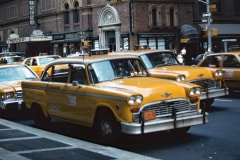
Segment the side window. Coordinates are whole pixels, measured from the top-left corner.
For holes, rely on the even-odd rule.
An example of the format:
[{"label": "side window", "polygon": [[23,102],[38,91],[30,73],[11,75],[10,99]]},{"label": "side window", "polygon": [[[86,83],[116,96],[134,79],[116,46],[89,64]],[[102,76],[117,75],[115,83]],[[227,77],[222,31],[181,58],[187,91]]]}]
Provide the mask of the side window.
[{"label": "side window", "polygon": [[201,66],[202,67],[208,67],[215,68],[219,67],[219,65],[220,61],[219,63],[220,57],[214,56],[208,56],[208,58],[207,56]]},{"label": "side window", "polygon": [[33,59],[32,64],[33,66],[37,66],[37,60],[35,59]]},{"label": "side window", "polygon": [[30,64],[31,58],[30,58],[28,59],[27,59],[25,64],[29,66],[30,66]]},{"label": "side window", "polygon": [[58,82],[64,83],[68,83],[68,79],[69,65],[65,64],[57,64],[59,65],[50,66],[52,67],[48,68],[46,72],[44,72],[42,79],[43,81]]},{"label": "side window", "polygon": [[228,68],[239,68],[240,67],[240,63],[234,55],[226,55],[224,56],[223,67]]},{"label": "side window", "polygon": [[87,84],[87,78],[85,68],[84,68],[81,66],[73,66],[71,72],[71,77],[70,79],[71,83],[74,82],[74,81],[79,83],[80,84]]}]

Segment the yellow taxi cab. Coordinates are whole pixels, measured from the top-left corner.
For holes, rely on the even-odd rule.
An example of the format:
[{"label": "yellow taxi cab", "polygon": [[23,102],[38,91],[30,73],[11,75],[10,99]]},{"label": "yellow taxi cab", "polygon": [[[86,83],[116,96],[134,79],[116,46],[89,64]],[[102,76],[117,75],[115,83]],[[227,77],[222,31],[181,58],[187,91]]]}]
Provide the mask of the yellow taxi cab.
[{"label": "yellow taxi cab", "polygon": [[221,69],[223,72],[223,78],[226,84],[230,91],[230,93],[233,92],[240,91],[240,52],[227,52],[225,53],[215,53],[207,55],[206,56],[203,60],[199,62],[197,66],[200,67],[206,67],[209,69],[214,71],[217,70]]},{"label": "yellow taxi cab", "polygon": [[26,80],[32,80],[38,78],[34,71],[31,70],[28,66],[20,64],[7,64],[3,65],[4,64],[0,65],[0,112],[4,111],[13,110],[21,110],[22,96],[21,81]]},{"label": "yellow taxi cab", "polygon": [[35,71],[35,72],[38,76],[42,76],[41,75],[43,71],[45,66],[51,61],[62,57],[58,55],[40,55],[42,56],[37,56],[25,58],[23,62],[22,63],[22,64],[26,64],[26,65],[30,66],[31,69]]},{"label": "yellow taxi cab", "polygon": [[202,106],[207,106],[211,105],[216,97],[224,96],[229,94],[228,88],[222,85],[222,71],[218,70],[212,71],[206,68],[189,66],[185,66],[179,63],[179,62],[171,50],[137,50],[135,51],[124,51],[117,53],[113,53],[111,54],[128,55],[134,55],[140,57],[140,58],[148,70],[151,76],[157,78],[162,78],[171,80],[191,83],[200,85],[202,87],[201,102]]},{"label": "yellow taxi cab", "polygon": [[134,135],[171,130],[185,132],[192,126],[203,124],[208,122],[207,113],[200,109],[200,104],[201,86],[195,84],[183,83],[150,77],[148,72],[138,57],[134,56],[121,56],[100,55],[96,56],[87,56],[64,58],[58,59],[49,63],[44,70],[43,75],[36,81],[22,81],[24,105],[33,112],[33,115],[36,126],[43,127],[47,125],[50,119],[57,119],[80,125],[89,127],[95,129],[99,136],[106,142],[110,142],[116,140],[120,133],[130,134]]}]

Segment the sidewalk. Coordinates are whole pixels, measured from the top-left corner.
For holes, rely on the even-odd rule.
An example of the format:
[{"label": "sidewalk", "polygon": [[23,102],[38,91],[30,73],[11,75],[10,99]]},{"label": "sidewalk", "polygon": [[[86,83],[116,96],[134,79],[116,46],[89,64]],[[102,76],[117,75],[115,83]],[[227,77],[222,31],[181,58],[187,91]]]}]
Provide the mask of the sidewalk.
[{"label": "sidewalk", "polygon": [[119,149],[108,146],[104,146],[84,141],[78,139],[72,138],[38,129],[26,126],[9,121],[4,119],[0,119],[0,160],[57,160],[55,159],[64,160],[110,160],[115,159],[124,160],[128,159],[135,160],[154,160],[154,158],[148,157],[142,155]]}]

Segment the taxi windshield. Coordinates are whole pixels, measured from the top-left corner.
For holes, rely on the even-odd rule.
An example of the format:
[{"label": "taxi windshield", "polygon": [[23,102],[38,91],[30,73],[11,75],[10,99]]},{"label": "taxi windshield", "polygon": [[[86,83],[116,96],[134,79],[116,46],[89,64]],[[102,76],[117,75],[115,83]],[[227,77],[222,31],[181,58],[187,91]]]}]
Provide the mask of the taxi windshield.
[{"label": "taxi windshield", "polygon": [[59,58],[58,56],[52,56],[54,57],[49,57],[39,58],[39,65],[44,65],[50,62],[51,61],[52,61]]},{"label": "taxi windshield", "polygon": [[0,82],[12,81],[19,80],[28,80],[35,79],[36,77],[29,69],[24,66],[12,66],[10,67],[4,67],[0,68]]},{"label": "taxi windshield", "polygon": [[125,77],[144,76],[148,75],[146,70],[143,66],[141,62],[137,59],[130,59],[122,58],[124,59],[120,59],[108,60],[102,61],[91,64],[88,68],[90,73],[89,72],[90,78],[94,83],[99,82],[107,81]]},{"label": "taxi windshield", "polygon": [[176,58],[172,53],[173,52],[151,52],[153,53],[148,53],[140,56],[140,57],[144,63],[147,68],[148,69],[155,68],[160,66],[171,65],[175,65],[179,64],[179,63]]}]

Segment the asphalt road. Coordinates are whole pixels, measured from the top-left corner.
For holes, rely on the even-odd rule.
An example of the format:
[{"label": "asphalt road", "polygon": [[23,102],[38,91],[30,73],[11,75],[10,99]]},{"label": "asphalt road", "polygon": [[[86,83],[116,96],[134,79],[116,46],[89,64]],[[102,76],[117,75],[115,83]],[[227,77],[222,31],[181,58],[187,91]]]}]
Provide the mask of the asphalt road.
[{"label": "asphalt road", "polygon": [[183,160],[240,160],[240,137],[239,139],[240,131],[240,98],[237,97],[233,98],[217,98],[214,102],[212,106],[208,109],[209,117],[209,123],[204,125],[195,126],[190,129],[186,135],[179,135],[166,133],[147,135],[149,136],[135,138],[131,139],[130,143],[123,143],[118,145],[118,147],[137,153],[165,160],[176,160],[174,159]]},{"label": "asphalt road", "polygon": [[[215,99],[214,103],[208,108],[209,118],[209,122],[206,124],[192,127],[186,135],[179,135],[175,133],[166,132],[137,136],[122,135],[122,136],[118,143],[112,145],[112,147],[125,151],[129,151],[138,155],[155,158],[155,159],[172,160],[178,159],[179,160],[240,160],[240,137],[239,139],[240,131],[240,97],[224,97]],[[92,131],[86,128],[61,122],[54,121],[48,130],[57,133],[95,144],[99,145],[99,143],[92,133]],[[20,123],[34,127],[32,120],[13,120]]]}]

